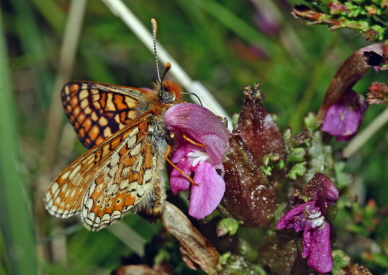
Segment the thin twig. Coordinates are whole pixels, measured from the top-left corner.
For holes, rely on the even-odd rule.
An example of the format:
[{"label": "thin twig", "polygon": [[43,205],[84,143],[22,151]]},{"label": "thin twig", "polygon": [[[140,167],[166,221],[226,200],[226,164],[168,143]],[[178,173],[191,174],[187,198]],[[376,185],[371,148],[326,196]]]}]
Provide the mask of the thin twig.
[{"label": "thin twig", "polygon": [[342,156],[345,158],[349,158],[363,146],[383,125],[387,123],[388,119],[388,108],[387,108],[377,117],[361,132],[354,138],[352,140],[348,145],[344,148]]},{"label": "thin twig", "polygon": [[[227,118],[228,120],[229,129],[231,130],[231,119],[221,106],[204,86],[198,81],[193,81],[180,66],[164,48],[161,44],[157,42],[158,56],[159,58],[164,64],[168,62],[172,63],[172,68],[171,73],[188,92],[197,94],[201,98],[203,105],[217,115]],[[153,43],[152,36],[149,30],[151,28],[146,28],[121,0],[102,0],[111,10],[115,15],[121,18],[124,22],[144,44],[149,50],[153,52]],[[198,103],[198,99],[193,96],[190,96],[194,102]]]}]

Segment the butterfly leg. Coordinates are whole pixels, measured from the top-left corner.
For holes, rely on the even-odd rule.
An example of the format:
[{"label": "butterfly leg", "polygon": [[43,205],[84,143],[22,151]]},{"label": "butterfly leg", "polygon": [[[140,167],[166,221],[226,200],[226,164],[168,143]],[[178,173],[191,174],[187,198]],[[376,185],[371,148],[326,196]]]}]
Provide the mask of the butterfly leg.
[{"label": "butterfly leg", "polygon": [[198,185],[198,184],[194,182],[192,178],[184,172],[171,161],[168,157],[169,154],[171,150],[171,146],[169,145],[168,144],[166,152],[164,156],[165,160],[174,168],[178,171],[185,177],[194,185]]},{"label": "butterfly leg", "polygon": [[184,134],[182,134],[183,139],[187,140],[188,142],[199,147],[203,147],[203,148],[207,146],[208,145],[206,145],[199,143],[196,142],[191,139]]}]

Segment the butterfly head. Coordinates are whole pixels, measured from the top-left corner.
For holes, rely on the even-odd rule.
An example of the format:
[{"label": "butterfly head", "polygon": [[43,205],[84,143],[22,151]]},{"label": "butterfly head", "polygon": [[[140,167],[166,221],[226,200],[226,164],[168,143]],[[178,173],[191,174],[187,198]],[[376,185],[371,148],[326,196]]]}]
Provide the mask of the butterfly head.
[{"label": "butterfly head", "polygon": [[178,103],[182,101],[182,90],[180,86],[175,82],[167,80],[164,81],[155,83],[154,88],[157,92],[158,93],[159,101],[164,104],[171,104]]}]

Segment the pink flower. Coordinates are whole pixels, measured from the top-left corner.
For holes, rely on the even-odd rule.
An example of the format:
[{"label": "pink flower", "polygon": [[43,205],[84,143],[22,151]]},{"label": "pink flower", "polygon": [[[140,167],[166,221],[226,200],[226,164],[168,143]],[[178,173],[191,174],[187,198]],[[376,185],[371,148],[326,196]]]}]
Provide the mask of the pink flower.
[{"label": "pink flower", "polygon": [[331,106],[328,110],[325,117],[324,122],[322,126],[322,130],[336,137],[338,141],[345,141],[351,139],[357,132],[363,119],[363,116],[368,106],[368,104],[365,100],[363,96],[351,90],[347,90],[342,97],[341,100]]},{"label": "pink flower", "polygon": [[[178,143],[176,149],[172,154],[171,161],[176,164],[178,168],[188,175],[194,174],[193,180],[195,185],[190,184],[190,181],[177,170],[173,169],[170,175],[170,182],[171,188],[174,194],[178,194],[180,191],[191,190],[190,199],[189,215],[201,219],[210,214],[219,204],[225,192],[225,183],[222,177],[224,169],[222,163],[222,159],[229,146],[229,132],[218,117],[205,108],[196,104],[186,103],[182,103],[169,108],[166,112],[164,117],[167,127],[174,135]],[[207,147],[199,146],[193,143],[201,144]],[[189,142],[187,138],[191,140],[194,142]],[[184,134],[187,139],[183,138]]]},{"label": "pink flower", "polygon": [[280,219],[277,225],[277,229],[294,228],[296,232],[303,231],[302,246],[302,258],[308,258],[308,266],[322,273],[330,272],[333,266],[333,261],[331,252],[330,233],[330,226],[325,219],[329,204],[335,204],[338,199],[338,191],[329,178],[319,172],[312,179],[306,187],[304,191],[305,195],[310,195],[310,201],[296,207],[291,210]]}]

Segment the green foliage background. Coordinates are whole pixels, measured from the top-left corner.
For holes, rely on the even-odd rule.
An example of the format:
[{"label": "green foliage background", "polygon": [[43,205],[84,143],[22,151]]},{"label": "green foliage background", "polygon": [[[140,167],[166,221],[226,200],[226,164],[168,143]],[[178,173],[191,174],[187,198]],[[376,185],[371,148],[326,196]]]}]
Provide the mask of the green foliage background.
[{"label": "green foliage background", "polygon": [[[55,80],[58,76],[58,61],[70,0],[5,0],[0,3],[2,38],[7,48],[1,55],[0,124],[1,194],[0,274],[38,274],[34,269],[38,264],[40,274],[106,274],[124,263],[134,250],[109,230],[93,233],[78,227],[67,234],[49,238],[38,244],[43,238],[57,234],[78,220],[60,220],[49,215],[44,209],[42,198],[48,185],[60,171],[85,150],[78,141],[62,114],[60,122],[49,119],[60,107],[59,90],[54,90]],[[303,128],[303,117],[310,111],[317,111],[332,77],[346,58],[359,48],[369,45],[363,36],[349,30],[329,32],[327,26],[308,26],[302,21],[295,20],[290,13],[293,5],[303,1],[263,0],[249,1],[227,0],[160,1],[156,0],[124,1],[141,22],[150,28],[150,18],[156,18],[159,26],[158,39],[193,79],[201,81],[213,94],[229,114],[239,112],[243,96],[241,87],[259,82],[266,99],[265,104],[270,112],[279,114],[278,123],[282,129],[290,126],[295,134]],[[147,87],[156,77],[154,57],[120,19],[113,14],[102,1],[90,0],[87,4],[71,80],[85,80],[137,87]],[[372,234],[366,233],[369,242],[387,242],[388,169],[386,125],[354,156],[348,160],[345,170],[354,173],[357,184],[353,192],[359,196],[362,210],[364,202],[374,198],[382,218],[380,228]],[[150,241],[160,228],[160,223],[151,224],[136,215],[128,215],[123,222],[134,229],[144,242]],[[252,2],[257,2],[264,12],[277,21],[279,28],[277,33],[267,34],[259,29],[255,21],[256,9]],[[354,87],[357,92],[366,94],[368,86],[374,81],[385,81],[387,75],[370,70],[365,78]],[[367,112],[362,128],[373,120],[386,106],[371,106]],[[182,267],[179,256],[168,252],[170,257],[176,257],[178,274]],[[346,143],[335,143],[335,149],[340,150]],[[56,138],[49,140],[49,131],[55,131]],[[12,247],[19,242],[17,251],[10,251],[8,244]],[[380,265],[374,263],[369,266],[382,270]],[[362,250],[355,250],[361,256]]]}]

